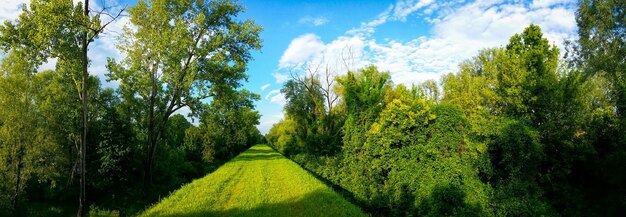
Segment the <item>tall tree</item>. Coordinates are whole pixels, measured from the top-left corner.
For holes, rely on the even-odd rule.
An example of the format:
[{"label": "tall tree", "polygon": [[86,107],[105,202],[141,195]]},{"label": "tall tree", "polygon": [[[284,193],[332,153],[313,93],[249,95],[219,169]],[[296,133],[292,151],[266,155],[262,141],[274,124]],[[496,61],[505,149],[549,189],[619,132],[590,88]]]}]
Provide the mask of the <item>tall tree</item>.
[{"label": "tall tree", "polygon": [[[78,216],[84,216],[86,203],[85,190],[86,182],[85,177],[86,163],[88,102],[87,87],[89,77],[88,70],[89,61],[87,55],[89,46],[105,29],[111,23],[122,14],[123,9],[116,15],[107,14],[106,8],[98,12],[90,13],[89,1],[80,2],[76,5],[70,0],[55,0],[49,1],[33,0],[29,8],[24,7],[23,12],[15,23],[5,22],[0,31],[2,35],[2,47],[6,50],[21,50],[37,65],[49,58],[58,58],[60,66],[76,69],[80,66],[81,74],[77,73],[74,79],[79,80],[77,86],[80,90],[78,95],[81,102],[81,134],[78,158],[80,178],[80,191]],[[112,18],[107,22],[103,23],[100,18],[106,15]]]},{"label": "tall tree", "polygon": [[344,150],[348,153],[358,153],[366,139],[362,136],[367,131],[378,115],[385,106],[385,94],[391,89],[392,83],[391,78],[388,72],[380,72],[375,66],[370,65],[356,72],[349,71],[346,76],[341,76],[336,78],[339,84],[339,92],[345,104],[346,111],[348,115],[344,128]]},{"label": "tall tree", "polygon": [[616,105],[618,114],[622,120],[622,125],[626,125],[626,59],[624,58],[626,55],[626,2],[621,0],[580,0],[578,9],[576,15],[576,19],[579,29],[578,33],[579,38],[575,47],[575,58],[577,63],[582,66],[587,75],[601,74],[604,73],[612,84],[612,99]]},{"label": "tall tree", "polygon": [[[626,176],[622,171],[626,161],[626,120],[626,2],[621,0],[579,0],[579,5],[576,14],[576,19],[578,27],[578,40],[573,43],[573,61],[582,70],[584,75],[595,85],[599,87],[588,90],[594,97],[603,96],[592,100],[593,118],[587,136],[592,142],[595,156],[586,164],[590,165],[586,176],[595,181],[584,180],[594,185],[583,185],[585,190],[592,188],[588,193],[593,201],[602,201],[602,206],[597,209],[605,216],[622,214],[626,212],[625,200],[626,188],[622,183],[626,182]],[[608,103],[602,99],[608,99]]]},{"label": "tall tree", "polygon": [[[1,174],[0,178],[3,182],[0,186],[0,194],[9,196],[9,207],[0,206],[4,210],[0,214],[21,213],[20,202],[24,199],[23,194],[31,178],[37,177],[39,182],[52,181],[60,174],[55,166],[58,162],[57,158],[60,153],[60,146],[52,140],[48,139],[46,130],[42,126],[43,119],[34,102],[37,94],[38,86],[34,81],[33,76],[34,67],[31,63],[17,53],[9,53],[2,62],[0,69],[0,167]],[[4,197],[0,197],[0,205],[6,202]]]},{"label": "tall tree", "polygon": [[179,109],[187,107],[193,112],[197,112],[203,100],[211,97],[220,92],[238,88],[241,80],[247,78],[245,72],[247,63],[251,58],[250,51],[261,47],[260,27],[250,20],[239,21],[234,18],[245,8],[234,2],[228,1],[212,1],[152,0],[140,2],[129,11],[132,25],[124,28],[118,49],[127,56],[119,63],[109,58],[110,79],[120,79],[120,89],[126,102],[144,108],[142,117],[137,117],[147,131],[145,140],[147,155],[145,162],[145,187],[150,187],[153,179],[153,171],[158,145],[170,116]]}]

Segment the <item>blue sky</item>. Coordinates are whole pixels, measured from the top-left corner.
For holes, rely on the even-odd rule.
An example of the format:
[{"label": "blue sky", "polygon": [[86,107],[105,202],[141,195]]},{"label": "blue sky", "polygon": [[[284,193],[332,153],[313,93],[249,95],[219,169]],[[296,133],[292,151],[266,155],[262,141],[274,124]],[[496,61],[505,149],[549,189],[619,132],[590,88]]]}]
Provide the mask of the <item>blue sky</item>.
[{"label": "blue sky", "polygon": [[[521,31],[532,22],[539,25],[548,39],[561,48],[564,40],[576,38],[576,26],[574,18],[576,0],[543,0],[521,1],[489,0],[453,0],[449,1],[419,0],[375,1],[339,0],[295,1],[239,0],[246,9],[238,18],[252,19],[264,28],[261,36],[264,41],[262,50],[254,53],[248,68],[249,80],[243,84],[245,88],[261,95],[257,108],[263,116],[258,127],[264,134],[283,117],[284,97],[278,92],[290,74],[298,74],[308,66],[321,64],[330,66],[333,75],[339,75],[369,64],[374,64],[383,70],[389,71],[394,82],[409,85],[432,79],[438,80],[442,74],[456,71],[460,62],[474,56],[479,49],[504,45],[510,36]],[[115,36],[111,34],[100,39],[90,50],[92,61],[90,72],[104,78],[106,57],[122,58],[115,48]],[[13,19],[19,14],[18,6],[30,0],[6,0],[0,7],[0,20]],[[110,28],[116,30],[128,23],[128,19],[122,19]],[[341,60],[348,56],[352,60],[347,69]],[[124,1],[118,0],[118,4],[135,5],[135,0]],[[55,61],[50,60],[43,68],[53,68]],[[103,85],[115,87],[117,83],[113,81]],[[93,4],[99,5],[103,0],[92,0]],[[116,4],[111,0],[107,0],[108,4]],[[180,113],[189,112],[183,109]],[[349,49],[352,55],[347,55]]]}]

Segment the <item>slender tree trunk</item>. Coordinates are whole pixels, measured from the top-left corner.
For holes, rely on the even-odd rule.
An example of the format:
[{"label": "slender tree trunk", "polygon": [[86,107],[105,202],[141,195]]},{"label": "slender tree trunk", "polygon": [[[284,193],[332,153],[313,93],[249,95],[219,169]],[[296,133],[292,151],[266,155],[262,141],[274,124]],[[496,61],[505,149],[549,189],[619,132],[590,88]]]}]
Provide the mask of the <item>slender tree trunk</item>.
[{"label": "slender tree trunk", "polygon": [[155,63],[151,72],[150,83],[151,86],[149,102],[148,123],[147,143],[148,147],[148,155],[145,161],[144,187],[144,190],[148,190],[152,187],[153,181],[152,177],[153,173],[152,169],[153,169],[154,154],[156,149],[156,140],[154,135],[155,121],[155,116],[156,92],[156,75],[157,71],[158,63]]},{"label": "slender tree trunk", "polygon": [[152,157],[155,147],[155,145],[153,141],[154,139],[154,129],[153,124],[154,126],[153,112],[151,109],[150,111],[148,127],[147,139],[148,151],[148,156],[146,156],[146,158],[144,168],[145,173],[144,176],[144,190],[149,191],[152,186],[152,173],[153,155]]},{"label": "slender tree trunk", "polygon": [[13,212],[17,212],[17,204],[20,190],[21,182],[21,174],[23,166],[24,147],[23,143],[19,143],[20,147],[19,147],[16,158],[17,158],[16,173],[16,177],[15,181],[16,185],[15,186],[15,190],[12,199],[12,208]]},{"label": "slender tree trunk", "polygon": [[150,134],[149,132],[148,138],[149,150],[147,158],[147,165],[146,163],[147,175],[144,181],[147,185],[145,190],[149,190],[151,186],[153,181],[154,165],[156,157],[156,152],[159,141],[165,128],[165,123],[166,125],[168,119],[167,117],[169,113],[166,113],[162,119],[158,121],[158,126],[155,130],[156,122],[156,118],[153,116],[151,117],[152,121],[149,128]]},{"label": "slender tree trunk", "polygon": [[[86,209],[86,197],[85,193],[86,187],[86,153],[87,131],[87,90],[88,68],[87,70],[88,64],[87,54],[88,50],[88,38],[87,29],[83,30],[82,45],[82,75],[81,98],[81,135],[79,160],[80,168],[80,175],[79,206],[77,215],[78,217],[87,216]],[[84,16],[88,18],[89,16],[89,0],[84,0]]]}]

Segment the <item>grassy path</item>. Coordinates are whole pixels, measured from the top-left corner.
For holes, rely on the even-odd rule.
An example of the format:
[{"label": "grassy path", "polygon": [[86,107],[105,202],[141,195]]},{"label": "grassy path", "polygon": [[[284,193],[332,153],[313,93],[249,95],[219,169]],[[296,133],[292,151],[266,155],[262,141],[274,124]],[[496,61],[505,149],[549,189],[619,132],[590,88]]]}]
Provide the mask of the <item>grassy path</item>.
[{"label": "grassy path", "polygon": [[144,212],[141,216],[270,216],[274,217],[285,216],[331,216],[335,217],[344,216],[365,216],[359,208],[348,202],[325,185],[294,163],[265,145],[256,145],[230,161],[214,172],[183,187]]}]

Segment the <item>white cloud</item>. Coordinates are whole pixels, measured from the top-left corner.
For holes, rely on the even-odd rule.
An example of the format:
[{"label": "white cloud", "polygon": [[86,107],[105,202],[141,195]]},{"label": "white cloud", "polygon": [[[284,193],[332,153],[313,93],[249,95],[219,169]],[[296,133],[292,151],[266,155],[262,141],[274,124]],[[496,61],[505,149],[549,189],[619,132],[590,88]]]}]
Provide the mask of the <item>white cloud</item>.
[{"label": "white cloud", "polygon": [[555,5],[569,3],[574,2],[574,0],[534,0],[531,5],[531,7],[535,8],[546,7],[550,7]]},{"label": "white cloud", "polygon": [[433,0],[402,0],[397,2],[395,7],[393,11],[393,17],[395,20],[406,21],[406,17],[417,10],[429,5],[433,3]]},{"label": "white cloud", "polygon": [[324,50],[324,43],[321,41],[320,37],[314,34],[304,34],[292,40],[288,47],[281,57],[279,61],[279,68],[284,68],[296,64],[303,62],[312,56],[317,55]]},{"label": "white cloud", "polygon": [[320,26],[325,24],[329,21],[326,17],[322,16],[316,17],[308,16],[307,16],[300,18],[298,21],[299,24],[303,24],[316,26]]},{"label": "white cloud", "polygon": [[260,118],[260,122],[258,126],[257,127],[262,134],[267,134],[273,125],[278,122],[285,117],[283,113],[278,113],[280,114],[272,114],[264,115]]},{"label": "white cloud", "polygon": [[13,20],[17,18],[22,11],[22,7],[26,5],[27,6],[30,2],[30,0],[6,0],[8,1],[3,1],[0,5],[0,20],[4,21],[5,20]]},{"label": "white cloud", "polygon": [[[294,40],[283,56],[292,56],[287,53],[304,49],[297,45],[306,38],[316,42],[314,52],[310,52],[287,61],[280,60],[281,66],[295,66],[308,62],[325,62],[341,59],[345,49],[349,47],[352,51],[353,67],[358,68],[368,64],[378,65],[379,69],[389,71],[394,82],[409,85],[432,79],[438,80],[443,73],[456,71],[460,62],[473,56],[481,49],[505,45],[513,34],[522,32],[524,28],[533,23],[541,27],[545,37],[551,42],[562,48],[563,40],[575,37],[576,29],[574,7],[572,2],[558,1],[544,2],[540,5],[547,5],[553,7],[533,7],[523,3],[478,0],[470,3],[434,3],[430,1],[400,1],[386,9],[371,21],[362,23],[359,28],[349,30],[343,35],[327,43],[322,42],[319,38],[311,34],[301,35]],[[432,17],[423,13],[417,14],[432,24],[429,35],[402,42],[391,39],[383,42],[376,41],[373,36],[376,27],[391,21],[404,22],[409,15],[417,13],[421,9],[431,10]]]},{"label": "white cloud", "polygon": [[280,92],[280,89],[274,89],[276,90],[272,90],[266,95],[265,95],[264,99],[270,101],[270,103],[274,103],[280,105],[282,108],[286,102],[286,100],[284,94]]},{"label": "white cloud", "polygon": [[270,98],[270,102],[273,103],[280,105],[282,108],[286,103],[286,99],[283,93],[280,93],[275,95]]},{"label": "white cloud", "polygon": [[[367,22],[362,22],[360,27],[352,29],[346,32],[351,35],[364,36],[368,36],[374,33],[377,26],[384,24],[390,21],[400,21],[405,22],[408,15],[413,13],[428,6],[433,5],[434,0],[400,0],[393,4],[388,6],[386,10],[377,15],[377,17],[371,21]],[[429,8],[430,12],[429,13],[433,11]]]},{"label": "white cloud", "polygon": [[290,79],[289,78],[287,75],[281,73],[275,72],[273,72],[272,75],[276,80],[276,83],[282,83]]},{"label": "white cloud", "polygon": [[280,90],[278,89],[274,89],[276,90],[272,90],[263,98],[266,100],[267,100],[274,95],[279,94],[280,92]]},{"label": "white cloud", "polygon": [[268,88],[271,84],[267,83],[269,84],[266,84],[260,87],[261,90],[264,90]]}]

